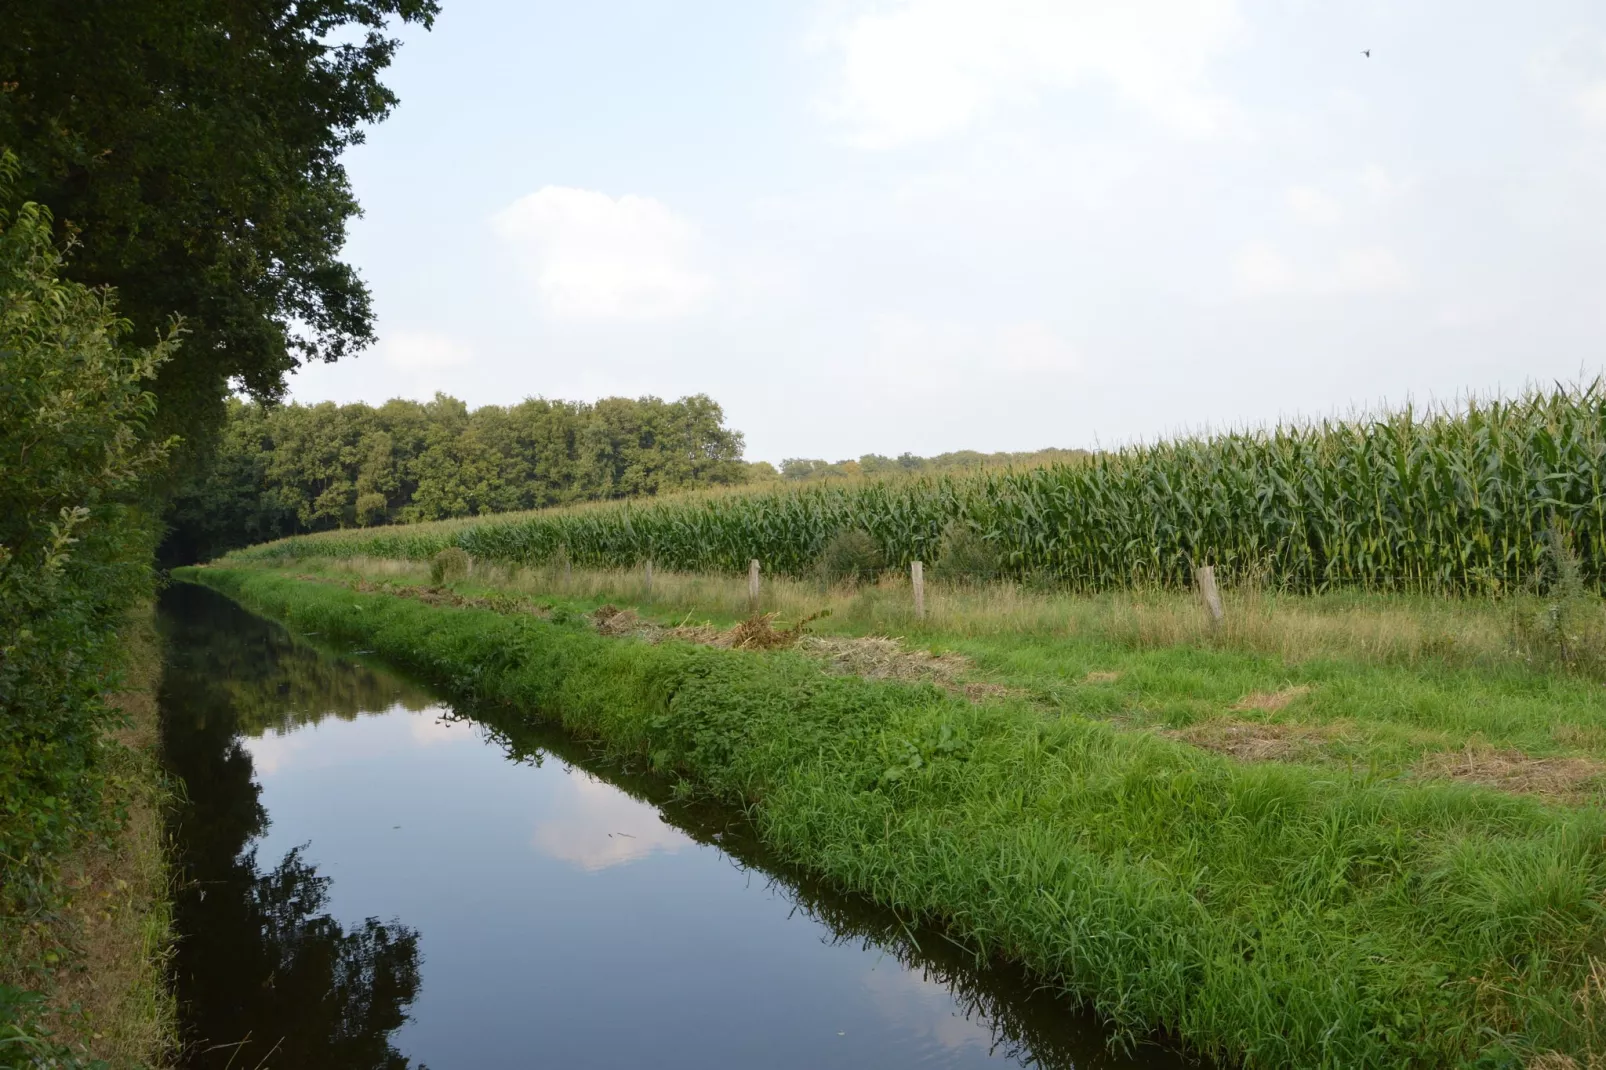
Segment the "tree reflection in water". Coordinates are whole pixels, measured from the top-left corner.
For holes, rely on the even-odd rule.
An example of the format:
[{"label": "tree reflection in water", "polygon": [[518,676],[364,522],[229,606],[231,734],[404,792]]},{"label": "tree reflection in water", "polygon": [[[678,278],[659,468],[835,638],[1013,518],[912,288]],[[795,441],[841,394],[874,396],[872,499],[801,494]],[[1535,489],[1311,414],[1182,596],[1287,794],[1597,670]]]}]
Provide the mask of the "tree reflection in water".
[{"label": "tree reflection in water", "polygon": [[429,698],[388,677],[332,660],[209,591],[182,584],[164,593],[161,605],[167,658],[161,694],[167,767],[186,785],[174,830],[184,882],[176,897],[176,927],[180,935],[173,970],[187,1047],[184,1064],[197,1070],[230,1067],[402,1070],[412,1064],[391,1046],[391,1034],[403,1024],[420,987],[418,933],[400,922],[370,918],[349,931],[327,913],[330,879],[319,875],[297,847],[271,867],[263,867],[250,843],[267,828],[250,757],[238,734],[270,727],[284,732],[330,715],[348,718],[400,705],[423,709]]}]

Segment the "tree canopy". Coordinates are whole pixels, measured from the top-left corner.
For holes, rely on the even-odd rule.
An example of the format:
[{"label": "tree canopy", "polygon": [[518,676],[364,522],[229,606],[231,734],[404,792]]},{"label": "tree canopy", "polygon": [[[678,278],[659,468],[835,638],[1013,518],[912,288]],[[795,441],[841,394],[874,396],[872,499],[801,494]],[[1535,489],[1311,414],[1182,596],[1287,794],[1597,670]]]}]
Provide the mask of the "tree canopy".
[{"label": "tree canopy", "polygon": [[113,285],[135,340],[151,344],[174,314],[183,316],[191,334],[158,383],[163,427],[198,433],[218,424],[231,379],[260,399],[281,396],[286,375],[305,360],[335,360],[365,346],[374,336],[370,295],[354,269],[339,258],[347,222],[359,211],[339,156],[398,102],[380,79],[399,43],[385,32],[395,19],[430,26],[438,9],[435,0],[0,0],[0,146],[15,152],[21,166],[12,190],[17,200],[49,205],[58,223],[58,239],[73,234],[79,244],[64,270],[69,279],[94,286]]},{"label": "tree canopy", "polygon": [[655,494],[684,488],[741,482],[747,478],[742,435],[725,427],[721,406],[703,394],[677,400],[608,398],[592,403],[532,399],[510,406],[487,406],[470,411],[464,402],[439,393],[428,403],[396,399],[379,406],[333,404],[269,406],[238,400],[229,402],[227,424],[208,472],[181,491],[173,512],[174,531],[163,557],[173,562],[204,558],[237,546],[301,532],[519,510],[579,501]]}]

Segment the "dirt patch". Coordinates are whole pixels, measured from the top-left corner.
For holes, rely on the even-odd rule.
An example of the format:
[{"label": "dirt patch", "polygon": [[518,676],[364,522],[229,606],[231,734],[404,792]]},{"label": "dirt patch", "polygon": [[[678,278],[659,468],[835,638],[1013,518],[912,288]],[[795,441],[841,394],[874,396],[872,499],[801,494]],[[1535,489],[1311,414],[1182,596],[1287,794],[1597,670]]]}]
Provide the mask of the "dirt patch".
[{"label": "dirt patch", "polygon": [[1113,683],[1119,681],[1123,674],[1117,671],[1093,671],[1086,674],[1082,679],[1082,684],[1098,684]]},{"label": "dirt patch", "polygon": [[1419,777],[1460,781],[1518,794],[1534,795],[1562,801],[1575,801],[1592,795],[1601,787],[1606,765],[1586,758],[1567,757],[1533,758],[1517,750],[1500,750],[1484,745],[1470,744],[1461,751],[1432,753],[1417,763],[1415,771]]},{"label": "dirt patch", "polygon": [[1217,719],[1162,734],[1204,748],[1249,761],[1292,761],[1312,757],[1337,734],[1335,726],[1320,726],[1297,724],[1280,724]]},{"label": "dirt patch", "polygon": [[897,639],[885,637],[843,637],[807,636],[799,644],[799,650],[823,661],[829,671],[841,675],[853,675],[873,680],[930,683],[977,702],[1008,696],[1017,692],[1002,685],[964,678],[975,669],[970,659],[953,651],[937,655],[929,651],[905,648]]},{"label": "dirt patch", "polygon": [[820,662],[828,672],[877,680],[930,683],[977,703],[1014,694],[1013,690],[997,684],[965,678],[975,670],[969,658],[957,653],[934,654],[928,651],[906,648],[898,639],[885,637],[844,637],[811,635],[806,631],[814,616],[785,627],[777,627],[773,614],[757,615],[724,630],[707,624],[665,627],[643,620],[631,610],[605,605],[593,612],[592,620],[600,633],[612,636],[634,636],[653,643],[672,639],[728,649],[770,650],[791,648]]},{"label": "dirt patch", "polygon": [[1245,696],[1231,708],[1237,711],[1252,711],[1275,712],[1283,709],[1296,699],[1310,693],[1311,687],[1304,685],[1286,687],[1275,692],[1255,692]]},{"label": "dirt patch", "polygon": [[599,633],[610,636],[632,636],[652,642],[673,639],[730,649],[757,650],[772,650],[793,647],[806,633],[807,627],[821,615],[811,616],[786,627],[776,627],[775,614],[755,615],[724,631],[708,624],[665,627],[641,618],[635,611],[606,604],[591,613],[591,618]]}]

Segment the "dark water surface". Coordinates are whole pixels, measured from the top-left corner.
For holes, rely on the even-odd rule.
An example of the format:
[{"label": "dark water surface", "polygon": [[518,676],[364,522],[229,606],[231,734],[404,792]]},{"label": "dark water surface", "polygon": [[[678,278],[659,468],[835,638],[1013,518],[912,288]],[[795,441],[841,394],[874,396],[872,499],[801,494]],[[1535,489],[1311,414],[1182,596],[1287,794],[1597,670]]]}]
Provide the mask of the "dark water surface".
[{"label": "dark water surface", "polygon": [[166,760],[188,790],[175,833],[187,881],[178,898],[176,980],[192,1068],[488,1068],[1123,1067],[1180,1065],[1152,1050],[1133,1060],[1110,1055],[1097,1023],[1008,970],[974,969],[968,957],[933,931],[904,929],[891,914],[835,894],[772,864],[737,814],[674,802],[664,781],[610,767],[562,733],[460,715],[426,690],[354,656],[334,654],[201,588],[179,584],[164,594],[160,608],[168,654],[162,693]]}]

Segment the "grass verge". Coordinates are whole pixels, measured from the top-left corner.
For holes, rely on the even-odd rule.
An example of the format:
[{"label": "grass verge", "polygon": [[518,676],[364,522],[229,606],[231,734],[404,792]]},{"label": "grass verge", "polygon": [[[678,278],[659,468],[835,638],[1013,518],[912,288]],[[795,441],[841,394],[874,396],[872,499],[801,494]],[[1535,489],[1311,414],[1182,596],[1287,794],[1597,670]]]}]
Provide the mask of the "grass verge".
[{"label": "grass verge", "polygon": [[[1007,694],[976,701],[934,685],[826,674],[818,661],[795,651],[751,652],[605,636],[578,614],[537,615],[440,604],[262,571],[208,567],[183,574],[325,639],[360,644],[467,699],[517,708],[683,777],[687,788],[748,806],[765,841],[788,861],[903,913],[938,922],[977,954],[1019,961],[1132,1032],[1165,1031],[1201,1052],[1255,1066],[1584,1065],[1606,1048],[1598,975],[1606,955],[1606,814],[1597,806],[1523,796],[1457,780],[1402,776],[1370,763],[1250,762],[1160,731],[1134,727],[1066,700]],[[1171,691],[1236,692],[1224,709],[1281,689],[1248,686],[1287,667],[1235,652],[1161,651]],[[1265,698],[1236,712],[1243,718],[1281,712]]]},{"label": "grass verge", "polygon": [[[149,606],[133,617],[123,634],[128,667],[120,690],[108,697],[123,722],[104,743],[103,767],[106,779],[102,802],[112,834],[80,845],[60,861],[60,894],[54,910],[24,928],[16,945],[0,951],[0,981],[40,994],[38,1019],[56,1053],[31,1056],[55,1061],[15,1063],[20,1066],[104,1066],[114,1070],[140,1070],[168,1065],[176,1035],[176,1012],[165,978],[171,935],[171,904],[164,812],[170,795],[157,758],[159,729],[157,695],[163,657]],[[9,1066],[10,1053],[0,1052],[0,1065]]]}]

